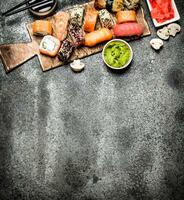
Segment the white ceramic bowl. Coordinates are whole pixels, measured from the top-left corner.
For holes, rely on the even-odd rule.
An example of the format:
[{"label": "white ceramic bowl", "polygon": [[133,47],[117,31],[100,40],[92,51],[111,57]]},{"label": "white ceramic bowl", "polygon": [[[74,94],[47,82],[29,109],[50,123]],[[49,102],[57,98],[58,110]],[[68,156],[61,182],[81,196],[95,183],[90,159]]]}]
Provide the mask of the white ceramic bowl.
[{"label": "white ceramic bowl", "polygon": [[[131,62],[133,58],[133,51],[131,47],[126,41],[119,39],[114,39],[110,41],[104,46],[102,53],[102,57],[104,62],[109,68],[117,70],[120,70],[125,68],[128,67]],[[114,67],[108,64],[105,59],[104,54],[106,48],[108,44],[112,43],[110,42],[115,42],[116,41],[121,42],[125,44],[129,47],[131,53],[129,61],[124,65],[121,67]]]}]

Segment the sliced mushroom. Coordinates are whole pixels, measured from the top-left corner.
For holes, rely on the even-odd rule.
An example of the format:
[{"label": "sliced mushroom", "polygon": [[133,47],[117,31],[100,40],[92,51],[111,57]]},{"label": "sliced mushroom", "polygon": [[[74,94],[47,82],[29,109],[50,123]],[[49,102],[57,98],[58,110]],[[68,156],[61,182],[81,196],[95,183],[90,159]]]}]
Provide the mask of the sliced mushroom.
[{"label": "sliced mushroom", "polygon": [[170,35],[169,31],[170,30],[166,27],[163,28],[158,30],[157,33],[158,37],[164,40],[168,40]]},{"label": "sliced mushroom", "polygon": [[85,65],[86,64],[82,63],[78,58],[78,60],[74,60],[74,62],[70,64],[71,69],[75,72],[80,72],[84,69]]},{"label": "sliced mushroom", "polygon": [[151,47],[156,50],[159,50],[163,45],[163,41],[162,40],[158,38],[155,38],[151,40],[150,43]]},{"label": "sliced mushroom", "polygon": [[179,33],[181,30],[181,26],[180,25],[176,23],[171,23],[173,24],[168,25],[169,35],[175,37],[177,33]]}]

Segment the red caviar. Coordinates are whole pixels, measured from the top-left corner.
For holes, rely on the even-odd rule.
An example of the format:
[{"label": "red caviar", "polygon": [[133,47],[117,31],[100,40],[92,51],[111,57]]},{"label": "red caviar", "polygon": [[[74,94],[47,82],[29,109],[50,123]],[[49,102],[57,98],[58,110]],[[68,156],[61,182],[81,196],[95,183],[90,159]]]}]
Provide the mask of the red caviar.
[{"label": "red caviar", "polygon": [[150,0],[151,6],[152,4],[152,9],[151,14],[152,18],[156,19],[157,22],[162,23],[173,18],[174,18],[174,9],[173,9],[171,0]]}]

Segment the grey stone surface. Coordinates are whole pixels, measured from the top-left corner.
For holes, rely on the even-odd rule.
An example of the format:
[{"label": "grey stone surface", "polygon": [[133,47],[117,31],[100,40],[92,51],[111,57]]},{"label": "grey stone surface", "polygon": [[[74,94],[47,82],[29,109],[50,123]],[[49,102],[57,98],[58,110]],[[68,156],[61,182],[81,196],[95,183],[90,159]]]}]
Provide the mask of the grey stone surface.
[{"label": "grey stone surface", "polygon": [[[45,73],[42,72],[37,58],[32,59],[8,75],[4,71],[2,63],[0,63],[0,200],[126,200],[184,200],[184,57],[184,31],[164,44],[164,48],[158,54],[150,48],[149,42],[156,34],[144,2],[147,18],[152,31],[152,36],[136,41],[130,42],[135,54],[133,62],[128,70],[119,74],[112,72],[104,65],[100,54],[88,57],[83,60],[86,65],[86,70],[79,74],[73,73],[67,65]],[[34,19],[27,11],[4,20],[1,18],[0,43],[12,43],[29,40],[25,27],[25,23]],[[1,0],[0,5],[1,12],[21,1],[19,0],[5,1]],[[181,16],[180,24],[183,28],[184,22],[184,5],[182,0],[176,0],[177,6]],[[63,8],[81,1],[60,1],[60,8]]]}]

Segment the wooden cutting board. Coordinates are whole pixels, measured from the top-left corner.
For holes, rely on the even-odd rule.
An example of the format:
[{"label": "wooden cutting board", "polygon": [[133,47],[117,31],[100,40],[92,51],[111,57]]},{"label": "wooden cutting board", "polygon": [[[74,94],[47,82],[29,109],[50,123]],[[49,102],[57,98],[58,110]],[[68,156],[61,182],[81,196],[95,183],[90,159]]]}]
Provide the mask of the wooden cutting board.
[{"label": "wooden cutting board", "polygon": [[[53,58],[46,56],[43,55],[39,53],[39,45],[42,38],[37,37],[33,36],[31,23],[30,23],[26,25],[26,26],[31,39],[31,42],[27,43],[11,44],[5,45],[0,45],[0,56],[3,62],[6,72],[9,72],[29,60],[35,56],[38,56],[41,66],[43,71],[47,71],[54,68],[64,65],[58,58],[58,57]],[[70,61],[72,61],[76,59],[83,58],[99,52],[102,51],[104,44],[99,45],[91,48],[87,47],[81,47],[75,50],[70,59]],[[144,15],[144,11],[142,7],[140,7],[137,12],[137,22],[145,26],[145,30],[144,31],[143,36],[147,36],[151,34],[147,21],[145,19]],[[90,4],[93,4],[93,2],[83,4],[79,6],[84,7]],[[73,7],[66,9],[67,12],[71,12],[70,11]],[[53,22],[53,17],[47,18]],[[135,39],[137,38],[131,38],[131,40]],[[98,21],[98,25],[99,27],[99,23]]]}]

